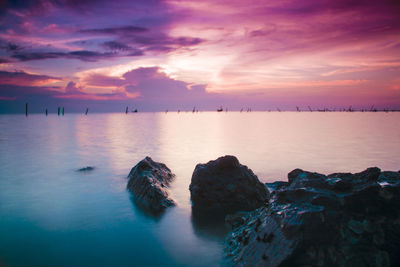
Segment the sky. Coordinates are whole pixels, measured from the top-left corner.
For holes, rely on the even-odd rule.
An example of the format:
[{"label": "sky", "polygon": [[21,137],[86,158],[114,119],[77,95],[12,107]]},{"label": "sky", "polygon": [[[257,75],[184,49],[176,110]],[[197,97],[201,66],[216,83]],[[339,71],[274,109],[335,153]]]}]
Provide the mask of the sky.
[{"label": "sky", "polygon": [[122,112],[127,107],[144,111],[183,110],[215,110],[221,106],[230,110],[250,109],[257,110],[295,110],[297,106],[303,109],[331,108],[383,108],[400,109],[400,2],[396,0],[282,0],[278,1],[196,0],[180,1],[132,0],[2,0],[0,4],[0,113],[23,113],[27,101],[33,112],[42,112],[47,108],[54,113],[59,105],[72,112],[83,112],[88,107],[95,112]]}]

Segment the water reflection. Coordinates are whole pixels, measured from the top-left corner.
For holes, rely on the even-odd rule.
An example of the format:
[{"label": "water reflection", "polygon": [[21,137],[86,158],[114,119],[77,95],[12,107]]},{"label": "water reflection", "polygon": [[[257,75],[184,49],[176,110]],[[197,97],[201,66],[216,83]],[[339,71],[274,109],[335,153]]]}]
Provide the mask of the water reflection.
[{"label": "water reflection", "polygon": [[229,232],[228,228],[225,223],[225,215],[216,214],[212,215],[200,212],[192,208],[191,219],[192,224],[194,231],[196,235],[202,238],[213,240],[220,241],[224,240],[225,236]]},{"label": "water reflection", "polygon": [[137,214],[143,217],[154,220],[156,222],[160,221],[165,213],[168,209],[170,209],[174,207],[167,208],[167,210],[155,210],[150,208],[137,199],[137,197],[130,192],[127,192],[130,194],[130,198],[135,214]]}]

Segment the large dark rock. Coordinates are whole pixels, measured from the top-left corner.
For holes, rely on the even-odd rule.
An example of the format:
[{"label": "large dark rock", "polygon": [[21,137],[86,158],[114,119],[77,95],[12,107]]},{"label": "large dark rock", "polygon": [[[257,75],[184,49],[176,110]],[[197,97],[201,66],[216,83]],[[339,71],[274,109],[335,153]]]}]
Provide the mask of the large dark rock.
[{"label": "large dark rock", "polygon": [[227,216],[226,221],[233,229],[226,239],[226,251],[235,265],[242,266],[400,266],[400,172],[382,172],[377,168],[370,168],[358,174],[345,173],[337,173],[326,176],[321,174],[308,172],[297,169],[288,174],[288,183],[274,183],[267,187],[272,189],[268,207],[262,207],[254,211]]},{"label": "large dark rock", "polygon": [[192,210],[195,215],[223,215],[240,211],[248,211],[253,210],[263,205],[268,202],[269,194],[266,186],[259,181],[257,177],[247,166],[241,165],[236,157],[232,156],[225,156],[204,164],[198,164],[193,173],[190,186],[191,198],[193,206]]},{"label": "large dark rock", "polygon": [[156,214],[163,211],[167,207],[175,205],[174,201],[169,196],[169,192],[168,188],[170,183],[173,179],[174,175],[166,165],[162,163],[155,162],[149,157],[147,157],[134,166],[131,170],[128,176],[129,179],[127,187],[134,195],[134,200],[140,207]]}]

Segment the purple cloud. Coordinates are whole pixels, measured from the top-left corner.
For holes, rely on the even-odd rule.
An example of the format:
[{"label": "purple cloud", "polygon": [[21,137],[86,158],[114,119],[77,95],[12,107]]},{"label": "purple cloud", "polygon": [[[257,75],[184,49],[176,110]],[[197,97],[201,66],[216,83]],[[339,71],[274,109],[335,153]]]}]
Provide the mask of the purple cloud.
[{"label": "purple cloud", "polygon": [[43,96],[50,96],[52,97],[60,94],[60,92],[56,90],[60,88],[58,87],[35,86],[23,86],[7,84],[0,84],[0,97],[2,98],[17,99],[28,98],[32,96],[40,97]]},{"label": "purple cloud", "polygon": [[7,63],[11,63],[12,61],[8,59],[4,58],[0,58],[0,64]]},{"label": "purple cloud", "polygon": [[0,71],[0,84],[21,85],[33,85],[44,84],[53,81],[58,81],[62,78],[43,75],[29,74],[23,71],[16,71],[12,72],[4,71]]},{"label": "purple cloud", "polygon": [[132,50],[133,48],[122,43],[115,41],[108,41],[103,43],[103,46],[107,49],[115,51],[115,50],[118,51],[122,50],[123,51]]},{"label": "purple cloud", "polygon": [[20,49],[21,49],[21,47],[14,43],[5,41],[6,40],[0,40],[0,49],[2,49],[8,52],[14,52]]},{"label": "purple cloud", "polygon": [[107,52],[103,53],[91,51],[82,50],[80,51],[75,51],[64,53],[66,52],[31,52],[17,53],[11,56],[20,61],[30,61],[35,60],[52,59],[58,58],[77,59],[83,61],[98,61],[96,60],[122,56],[118,54],[111,52]]},{"label": "purple cloud", "polygon": [[79,87],[75,82],[71,81],[70,81],[65,88],[65,93],[68,94],[86,94],[82,91],[82,87]]},{"label": "purple cloud", "polygon": [[118,27],[100,28],[89,29],[85,29],[78,31],[81,33],[98,34],[105,35],[103,34],[116,35],[128,35],[146,32],[148,31],[148,29],[143,27],[135,26],[122,26]]},{"label": "purple cloud", "polygon": [[90,86],[111,87],[113,86],[117,88],[123,87],[127,94],[132,94],[139,95],[133,101],[143,106],[156,108],[158,110],[191,108],[194,106],[200,107],[206,102],[213,105],[219,106],[222,100],[229,98],[215,93],[208,93],[205,89],[206,85],[195,85],[169,77],[158,67],[147,67],[134,69],[123,74],[120,78],[97,74],[93,74],[86,77],[83,82]]}]

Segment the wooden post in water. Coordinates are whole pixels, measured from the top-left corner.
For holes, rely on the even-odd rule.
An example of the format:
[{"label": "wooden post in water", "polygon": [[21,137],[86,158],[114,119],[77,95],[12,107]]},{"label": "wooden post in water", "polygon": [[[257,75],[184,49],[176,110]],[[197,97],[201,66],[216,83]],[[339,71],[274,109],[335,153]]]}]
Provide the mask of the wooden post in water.
[{"label": "wooden post in water", "polygon": [[60,116],[60,107],[58,107],[58,116]]},{"label": "wooden post in water", "polygon": [[28,103],[26,103],[25,108],[25,114],[27,118],[28,115]]},{"label": "wooden post in water", "polygon": [[45,115],[48,116],[48,109],[46,107],[45,111]]},{"label": "wooden post in water", "polygon": [[127,105],[125,112],[127,115],[128,113],[128,107]]},{"label": "wooden post in water", "polygon": [[64,116],[64,106],[62,109],[62,116]]},{"label": "wooden post in water", "polygon": [[87,107],[86,110],[85,115],[87,115],[89,110]]}]

